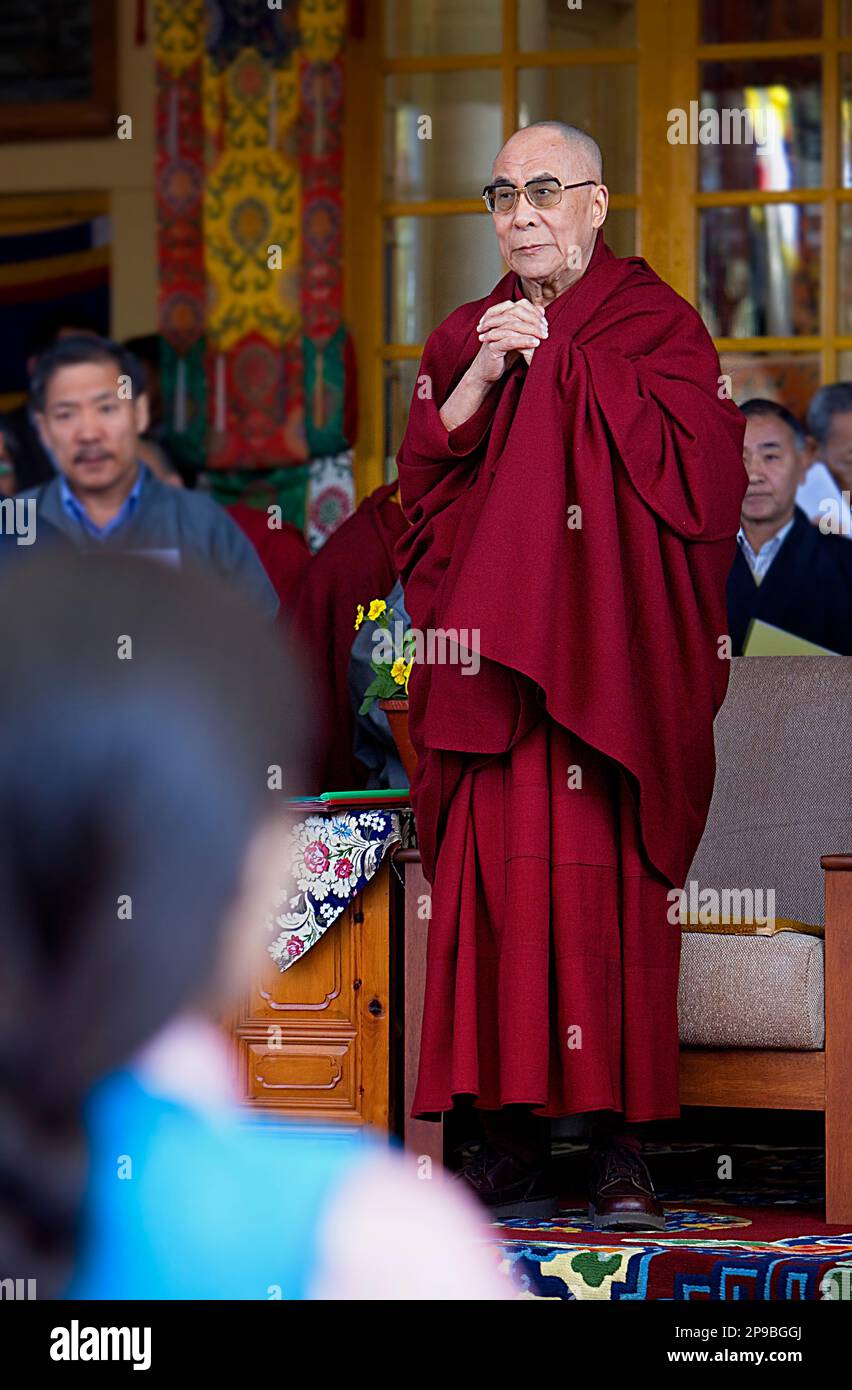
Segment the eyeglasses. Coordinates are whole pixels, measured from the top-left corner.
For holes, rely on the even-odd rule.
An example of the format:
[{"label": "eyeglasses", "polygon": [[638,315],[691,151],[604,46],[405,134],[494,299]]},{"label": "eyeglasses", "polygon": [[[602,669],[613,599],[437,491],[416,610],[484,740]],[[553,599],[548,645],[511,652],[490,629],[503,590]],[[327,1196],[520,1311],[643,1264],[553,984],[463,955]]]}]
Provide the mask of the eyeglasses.
[{"label": "eyeglasses", "polygon": [[560,185],[555,181],[532,180],[521,189],[510,185],[489,185],[484,188],[482,196],[490,213],[508,213],[513,212],[522,193],[526,196],[528,202],[535,208],[541,210],[553,208],[561,202],[563,191],[588,185],[596,186],[595,181],[587,180],[567,185]]}]

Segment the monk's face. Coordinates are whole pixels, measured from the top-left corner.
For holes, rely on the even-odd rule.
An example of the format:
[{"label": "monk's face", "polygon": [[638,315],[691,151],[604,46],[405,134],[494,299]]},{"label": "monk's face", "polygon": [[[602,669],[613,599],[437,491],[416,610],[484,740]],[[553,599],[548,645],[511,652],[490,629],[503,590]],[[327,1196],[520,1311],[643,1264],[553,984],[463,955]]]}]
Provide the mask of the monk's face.
[{"label": "monk's face", "polygon": [[825,446],[820,452],[820,456],[839,483],[842,490],[852,491],[852,412],[837,412],[832,417],[828,436]]},{"label": "monk's face", "polygon": [[743,523],[781,528],[793,515],[796,492],[811,462],[807,449],[798,446],[794,432],[785,421],[773,415],[747,418],[743,455],[749,483],[742,507]]},{"label": "monk's face", "polygon": [[596,182],[596,170],[555,131],[533,128],[516,132],[499,153],[492,168],[491,183],[506,181],[521,189],[530,180],[549,177],[564,185],[592,179],[593,185],[564,191],[557,207],[540,211],[521,195],[513,212],[492,214],[498,244],[505,263],[531,287],[544,286],[559,294],[584,273],[594,248],[597,231],[605,220],[609,196],[605,186]]},{"label": "monk's face", "polygon": [[103,360],[64,366],[54,372],[47,385],[44,412],[36,417],[43,439],[73,491],[80,495],[106,492],[136,476],[138,435],[148,427],[147,397],[140,395],[136,400],[126,399],[119,380],[119,366],[111,361]]}]

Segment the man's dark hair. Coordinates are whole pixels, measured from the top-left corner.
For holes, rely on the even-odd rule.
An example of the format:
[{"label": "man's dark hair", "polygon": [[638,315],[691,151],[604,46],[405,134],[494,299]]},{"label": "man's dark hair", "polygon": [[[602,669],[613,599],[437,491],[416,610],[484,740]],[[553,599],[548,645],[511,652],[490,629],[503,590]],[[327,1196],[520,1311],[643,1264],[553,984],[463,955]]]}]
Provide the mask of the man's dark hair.
[{"label": "man's dark hair", "polygon": [[39,359],[33,373],[30,388],[30,402],[35,411],[44,412],[48,384],[56,372],[66,367],[92,363],[113,362],[118,370],[118,374],[129,377],[134,401],[145,392],[146,386],[144,369],[136,357],[124,347],[112,340],[88,336],[62,338],[53,344]]},{"label": "man's dark hair", "polygon": [[790,428],[794,435],[797,448],[802,449],[806,443],[806,434],[805,429],[801,422],[787,407],[780,403],[769,399],[761,398],[751,398],[738,407],[749,418],[755,418],[771,416],[779,418]]},{"label": "man's dark hair", "polygon": [[124,347],[135,355],[141,362],[150,364],[159,370],[161,354],[161,341],[157,332],[133,337],[125,340]]},{"label": "man's dark hair", "polygon": [[27,358],[38,357],[58,340],[61,334],[100,337],[103,332],[103,324],[97,321],[93,314],[67,306],[63,309],[55,310],[41,316],[31,325],[26,334],[25,343]]},{"label": "man's dark hair", "polygon": [[841,413],[852,413],[852,382],[842,381],[824,386],[817,391],[810,403],[807,414],[807,428],[822,447],[827,443],[834,415]]}]

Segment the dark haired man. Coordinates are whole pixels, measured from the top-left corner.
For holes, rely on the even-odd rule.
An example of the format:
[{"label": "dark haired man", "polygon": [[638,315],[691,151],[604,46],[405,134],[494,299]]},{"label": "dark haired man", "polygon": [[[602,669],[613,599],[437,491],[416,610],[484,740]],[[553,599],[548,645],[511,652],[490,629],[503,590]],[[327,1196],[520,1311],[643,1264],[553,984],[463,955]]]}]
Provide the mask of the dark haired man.
[{"label": "dark haired man", "polygon": [[852,654],[852,543],[841,536],[823,533],[796,504],[796,494],[808,468],[809,454],[807,439],[802,425],[786,407],[771,400],[752,399],[740,406],[747,419],[743,453],[749,484],[743,501],[737,553],[727,585],[729,625],[733,654],[740,656],[750,622],[756,618],[842,655]]},{"label": "dark haired man", "polygon": [[[28,401],[2,417],[2,427],[6,435],[12,466],[12,490],[20,492],[53,478],[56,471],[54,462],[39,435]],[[27,332],[25,341],[27,374],[31,379],[38,360],[42,353],[61,339],[73,336],[98,337],[99,329],[93,318],[84,311],[69,305],[62,309],[48,313],[35,320]]]},{"label": "dark haired man", "polygon": [[210,497],[162,484],[139,459],[138,442],[148,423],[148,405],[142,368],[134,356],[115,343],[92,337],[73,337],[58,342],[39,359],[31,383],[31,404],[42,438],[57,464],[57,477],[24,495],[36,498],[38,514],[63,532],[78,548],[94,553],[112,550],[146,554],[176,565],[197,565],[234,581],[271,619],[278,610],[277,597],[253,548],[235,523]]}]

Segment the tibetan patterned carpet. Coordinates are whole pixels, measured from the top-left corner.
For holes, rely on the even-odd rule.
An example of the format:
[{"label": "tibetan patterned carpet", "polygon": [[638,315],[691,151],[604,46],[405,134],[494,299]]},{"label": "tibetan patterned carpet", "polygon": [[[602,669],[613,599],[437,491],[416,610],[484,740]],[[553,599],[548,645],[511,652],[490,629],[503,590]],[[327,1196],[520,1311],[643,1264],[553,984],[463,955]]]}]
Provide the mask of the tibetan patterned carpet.
[{"label": "tibetan patterned carpet", "polygon": [[718,1178],[718,1147],[707,1145],[647,1145],[646,1158],[667,1217],[665,1232],[607,1232],[595,1230],[587,1215],[582,1187],[576,1183],[577,1164],[565,1166],[564,1200],[557,1215],[547,1220],[504,1219],[494,1227],[499,1264],[517,1286],[519,1298],[562,1300],[676,1300],[734,1301],[852,1299],[852,1226],[827,1226],[822,1218],[822,1150],[750,1146],[731,1147],[729,1165],[737,1180]]}]

